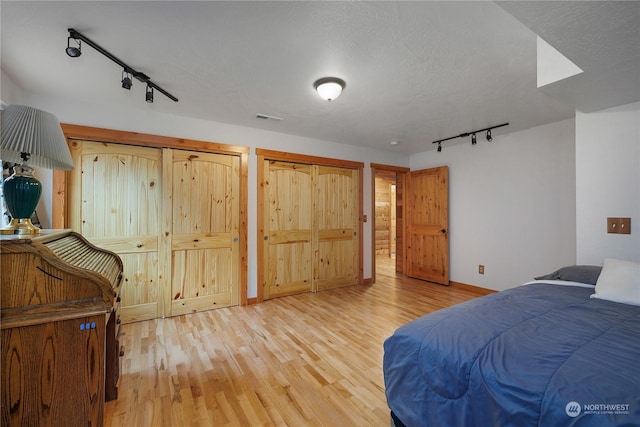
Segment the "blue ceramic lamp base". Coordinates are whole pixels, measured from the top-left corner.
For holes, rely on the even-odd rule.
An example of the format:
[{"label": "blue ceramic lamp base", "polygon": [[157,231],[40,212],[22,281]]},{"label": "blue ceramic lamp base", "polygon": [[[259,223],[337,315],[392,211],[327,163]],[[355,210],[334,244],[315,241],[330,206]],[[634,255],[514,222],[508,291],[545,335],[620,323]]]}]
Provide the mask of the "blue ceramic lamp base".
[{"label": "blue ceramic lamp base", "polygon": [[5,180],[2,187],[5,200],[8,210],[12,218],[11,224],[1,230],[1,234],[39,234],[40,229],[32,224],[31,217],[39,201],[42,190],[41,184],[33,175],[33,168],[25,165],[16,165],[14,174]]}]

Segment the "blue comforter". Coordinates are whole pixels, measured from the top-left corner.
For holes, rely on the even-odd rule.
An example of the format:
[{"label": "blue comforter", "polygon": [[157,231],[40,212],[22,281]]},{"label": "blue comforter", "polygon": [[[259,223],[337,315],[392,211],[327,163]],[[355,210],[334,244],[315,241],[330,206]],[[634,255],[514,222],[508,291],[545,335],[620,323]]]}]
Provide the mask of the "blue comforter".
[{"label": "blue comforter", "polygon": [[408,427],[427,426],[543,426],[640,426],[640,307],[589,298],[594,289],[541,283],[535,283],[486,296],[424,316],[401,327],[384,344],[384,375],[388,405],[395,415]]}]

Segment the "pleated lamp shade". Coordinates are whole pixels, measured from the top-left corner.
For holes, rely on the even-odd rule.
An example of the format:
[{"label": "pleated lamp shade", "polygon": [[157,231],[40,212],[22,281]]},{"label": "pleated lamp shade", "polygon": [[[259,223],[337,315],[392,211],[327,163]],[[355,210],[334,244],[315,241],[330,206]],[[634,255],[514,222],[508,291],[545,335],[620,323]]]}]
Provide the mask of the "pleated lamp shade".
[{"label": "pleated lamp shade", "polygon": [[26,153],[30,155],[26,163],[30,166],[52,169],[70,170],[75,167],[64,135],[57,119],[54,115],[31,107],[18,105],[10,105],[0,112],[1,128],[0,159],[6,162],[23,163],[20,153]]},{"label": "pleated lamp shade", "polygon": [[31,219],[42,193],[42,185],[33,174],[35,167],[54,169],[74,169],[74,164],[67,143],[57,118],[51,114],[31,107],[16,105],[11,105],[0,112],[1,137],[0,146],[0,159],[5,162],[18,163],[14,168],[14,173],[2,182],[2,195],[8,211],[11,217],[11,224],[0,229],[0,234],[38,234],[41,230],[32,223]]}]

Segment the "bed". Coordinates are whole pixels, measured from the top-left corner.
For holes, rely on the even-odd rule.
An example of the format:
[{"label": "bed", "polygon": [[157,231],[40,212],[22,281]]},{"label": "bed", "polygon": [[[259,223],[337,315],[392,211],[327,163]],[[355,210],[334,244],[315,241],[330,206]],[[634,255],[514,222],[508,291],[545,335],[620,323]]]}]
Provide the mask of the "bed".
[{"label": "bed", "polygon": [[571,266],[518,287],[482,297],[426,315],[401,327],[385,341],[383,368],[386,395],[393,423],[398,427],[439,426],[640,426],[640,264],[627,261],[605,260],[603,267]]}]

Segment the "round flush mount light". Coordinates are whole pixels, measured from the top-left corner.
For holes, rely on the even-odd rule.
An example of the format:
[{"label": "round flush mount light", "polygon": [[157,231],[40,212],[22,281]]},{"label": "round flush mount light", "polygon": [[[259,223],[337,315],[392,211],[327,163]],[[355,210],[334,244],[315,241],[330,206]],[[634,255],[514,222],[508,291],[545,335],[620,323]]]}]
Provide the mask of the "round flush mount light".
[{"label": "round flush mount light", "polygon": [[319,96],[327,101],[331,101],[337,98],[342,92],[346,85],[345,81],[341,79],[334,77],[326,77],[318,80],[313,85]]}]

